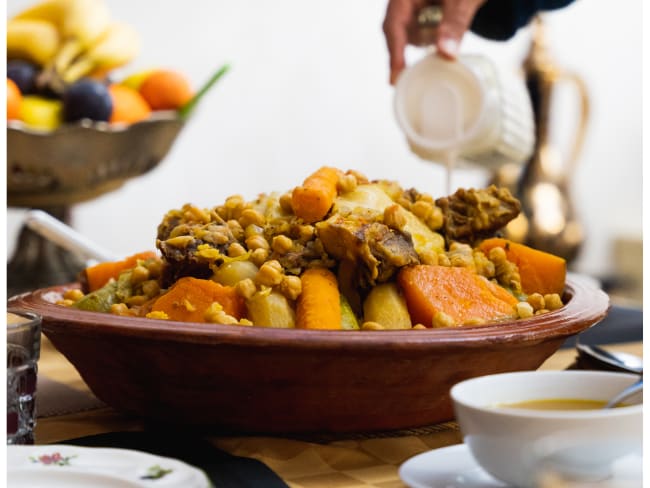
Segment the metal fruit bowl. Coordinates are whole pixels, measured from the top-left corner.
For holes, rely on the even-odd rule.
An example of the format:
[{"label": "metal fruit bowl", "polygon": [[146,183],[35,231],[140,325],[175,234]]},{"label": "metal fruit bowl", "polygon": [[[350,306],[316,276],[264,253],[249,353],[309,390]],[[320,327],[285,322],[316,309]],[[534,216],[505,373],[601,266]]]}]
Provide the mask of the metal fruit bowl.
[{"label": "metal fruit bowl", "polygon": [[20,122],[9,122],[7,128],[7,204],[11,207],[37,207],[66,206],[91,199],[118,188],[131,178],[142,175],[157,166],[167,154],[186,121],[174,111],[155,112],[148,120],[126,125],[119,125],[100,122],[83,121],[77,124],[66,124],[52,131],[43,131],[29,128]]}]

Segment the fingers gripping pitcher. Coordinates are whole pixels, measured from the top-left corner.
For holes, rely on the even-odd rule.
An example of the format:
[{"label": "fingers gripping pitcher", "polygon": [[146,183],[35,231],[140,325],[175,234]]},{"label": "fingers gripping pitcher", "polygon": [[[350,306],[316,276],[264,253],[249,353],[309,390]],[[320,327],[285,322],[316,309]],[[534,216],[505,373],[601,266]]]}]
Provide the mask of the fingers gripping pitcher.
[{"label": "fingers gripping pitcher", "polygon": [[418,62],[402,72],[396,84],[394,103],[396,118],[413,152],[425,160],[438,162],[449,165],[451,161],[458,159],[493,171],[505,164],[512,163],[520,165],[527,161],[533,153],[535,138],[535,126],[531,101],[523,79],[512,72],[502,69],[483,55],[462,55],[453,61],[441,58],[432,49]]}]

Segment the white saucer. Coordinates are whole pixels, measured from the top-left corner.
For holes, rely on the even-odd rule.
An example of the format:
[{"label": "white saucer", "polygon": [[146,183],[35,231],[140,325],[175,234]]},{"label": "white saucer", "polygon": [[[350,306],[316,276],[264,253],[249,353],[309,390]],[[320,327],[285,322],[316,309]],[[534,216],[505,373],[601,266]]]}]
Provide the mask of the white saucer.
[{"label": "white saucer", "polygon": [[[494,478],[478,465],[465,444],[460,444],[442,448],[435,449],[413,457],[402,464],[399,470],[399,475],[402,481],[411,488],[508,488],[507,484]],[[625,488],[639,486],[642,478],[642,458],[640,454],[633,454],[616,461],[613,466],[613,478],[608,481],[620,481],[620,486]]]},{"label": "white saucer", "polygon": [[509,486],[490,475],[477,464],[465,444],[461,444],[442,448],[434,449],[411,458],[400,466],[399,475],[403,482],[411,488],[501,488]]},{"label": "white saucer", "polygon": [[79,487],[118,488],[164,487],[169,488],[207,488],[212,486],[206,475],[200,470],[177,459],[162,457],[139,451],[122,449],[81,447],[61,444],[56,445],[22,446],[12,445],[7,447],[7,479],[9,488],[75,488]]}]

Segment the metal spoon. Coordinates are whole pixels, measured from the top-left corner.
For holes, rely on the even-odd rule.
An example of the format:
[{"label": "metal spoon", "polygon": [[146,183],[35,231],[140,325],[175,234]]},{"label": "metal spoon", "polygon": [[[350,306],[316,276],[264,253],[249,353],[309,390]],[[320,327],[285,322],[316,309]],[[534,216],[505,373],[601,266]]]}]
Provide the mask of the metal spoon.
[{"label": "metal spoon", "polygon": [[637,382],[629,386],[622,391],[618,394],[613,397],[603,408],[608,409],[613,408],[638,392],[642,391],[643,387],[643,378],[640,378]]},{"label": "metal spoon", "polygon": [[117,258],[113,253],[103,248],[90,240],[69,226],[58,220],[42,210],[31,210],[27,212],[25,219],[25,225],[47,239],[85,259],[100,261],[115,261]]},{"label": "metal spoon", "polygon": [[589,360],[599,363],[608,369],[612,369],[639,374],[643,373],[643,360],[637,356],[631,354],[620,352],[610,352],[598,346],[584,344],[577,342],[576,348],[580,356],[585,357]]}]

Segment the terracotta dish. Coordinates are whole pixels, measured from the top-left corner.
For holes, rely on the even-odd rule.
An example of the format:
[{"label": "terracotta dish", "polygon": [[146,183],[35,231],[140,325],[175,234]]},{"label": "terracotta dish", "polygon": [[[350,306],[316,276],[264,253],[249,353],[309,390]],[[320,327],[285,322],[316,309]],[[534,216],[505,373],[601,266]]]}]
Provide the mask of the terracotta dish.
[{"label": "terracotta dish", "polygon": [[397,331],[330,331],[282,329],[174,322],[80,311],[54,304],[64,290],[77,285],[47,288],[12,298],[8,305],[42,314],[42,331],[78,370],[87,384],[101,400],[121,411],[159,421],[217,427],[239,432],[272,433],[340,433],[381,431],[410,428],[453,419],[449,390],[457,382],[484,374],[537,369],[568,338],[604,319],[610,306],[608,297],[587,278],[571,275],[567,282],[564,308],[533,318],[475,327]]}]

